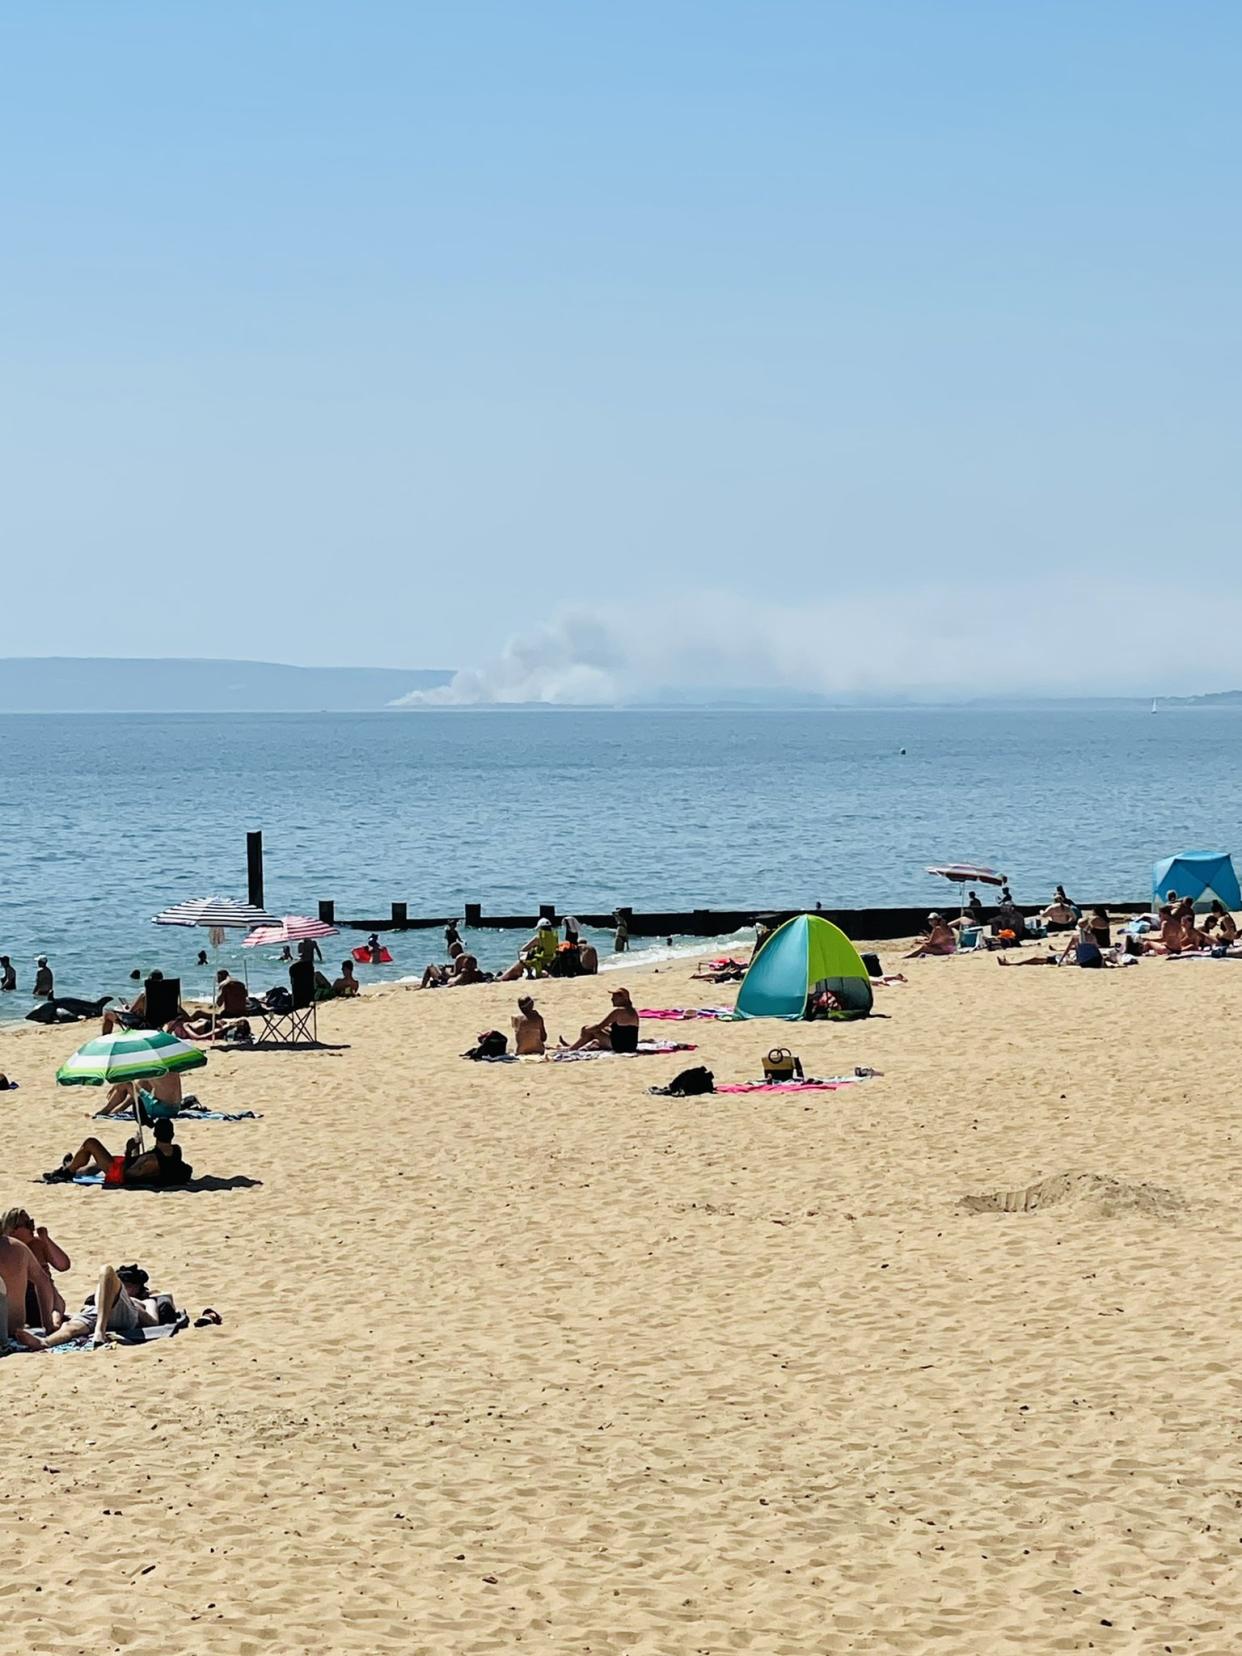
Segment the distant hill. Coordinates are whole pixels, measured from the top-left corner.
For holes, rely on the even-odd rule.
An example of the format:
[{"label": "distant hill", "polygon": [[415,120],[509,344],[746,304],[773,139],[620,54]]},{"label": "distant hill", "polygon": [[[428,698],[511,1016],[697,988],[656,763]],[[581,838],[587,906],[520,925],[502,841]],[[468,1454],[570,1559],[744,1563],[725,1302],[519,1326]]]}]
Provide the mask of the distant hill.
[{"label": "distant hill", "polygon": [[381,709],[413,690],[435,688],[452,680],[451,670],[368,668],[311,668],[264,662],[215,660],[102,658],[0,658],[0,712],[96,712],[357,711]]}]

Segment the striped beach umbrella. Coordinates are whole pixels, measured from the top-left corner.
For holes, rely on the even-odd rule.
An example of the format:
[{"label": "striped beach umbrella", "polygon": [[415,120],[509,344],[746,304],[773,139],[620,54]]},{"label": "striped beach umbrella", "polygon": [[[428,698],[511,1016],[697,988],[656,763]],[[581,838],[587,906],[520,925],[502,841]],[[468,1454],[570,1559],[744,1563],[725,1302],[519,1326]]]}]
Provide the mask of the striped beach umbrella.
[{"label": "striped beach umbrella", "polygon": [[338,935],[338,928],[319,920],[308,917],[287,915],[283,917],[274,925],[260,926],[243,940],[243,947],[250,948],[270,946],[281,946],[309,939],[313,940]]},{"label": "striped beach umbrella", "polygon": [[192,1044],[163,1031],[131,1030],[93,1039],[77,1050],[57,1071],[56,1079],[59,1085],[103,1086],[128,1081],[136,1081],[203,1067],[207,1062],[207,1053]]},{"label": "striped beach umbrella", "polygon": [[250,930],[258,926],[270,926],[277,923],[276,918],[260,908],[233,900],[212,897],[191,900],[169,907],[152,918],[155,924],[207,928],[211,930],[241,929]]},{"label": "striped beach umbrella", "polygon": [[925,872],[962,884],[981,884],[999,886],[1004,884],[1004,876],[996,870],[985,866],[962,864],[929,866]]}]

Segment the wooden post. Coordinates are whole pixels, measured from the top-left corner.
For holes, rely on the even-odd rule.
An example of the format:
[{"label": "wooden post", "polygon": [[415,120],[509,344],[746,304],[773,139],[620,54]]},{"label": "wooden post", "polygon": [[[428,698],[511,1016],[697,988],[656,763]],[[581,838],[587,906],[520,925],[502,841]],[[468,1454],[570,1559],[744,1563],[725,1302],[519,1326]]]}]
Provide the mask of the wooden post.
[{"label": "wooden post", "polygon": [[407,927],[408,917],[408,904],[404,902],[393,901],[391,905],[391,917],[393,926],[403,928]]},{"label": "wooden post", "polygon": [[549,920],[555,920],[556,914],[556,909],[554,904],[543,903],[539,905],[539,918],[545,918]]},{"label": "wooden post", "polygon": [[468,927],[479,927],[482,922],[482,905],[478,903],[466,903],[464,907],[464,925]]},{"label": "wooden post", "polygon": [[264,869],[262,835],[262,831],[248,831],[247,838],[248,901],[252,906],[262,909],[264,905]]},{"label": "wooden post", "polygon": [[318,900],[318,916],[321,922],[330,925],[335,925],[335,905],[334,900]]}]

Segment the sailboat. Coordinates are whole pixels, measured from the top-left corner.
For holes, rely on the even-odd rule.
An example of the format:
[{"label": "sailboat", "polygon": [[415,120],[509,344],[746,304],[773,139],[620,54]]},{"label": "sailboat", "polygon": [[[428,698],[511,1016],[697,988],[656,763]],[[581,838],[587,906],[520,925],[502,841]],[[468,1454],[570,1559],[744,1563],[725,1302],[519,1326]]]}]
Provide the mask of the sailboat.
[{"label": "sailboat", "polygon": [[1154,714],[1158,711],[1157,702],[1157,698],[1153,698],[1151,713]]}]

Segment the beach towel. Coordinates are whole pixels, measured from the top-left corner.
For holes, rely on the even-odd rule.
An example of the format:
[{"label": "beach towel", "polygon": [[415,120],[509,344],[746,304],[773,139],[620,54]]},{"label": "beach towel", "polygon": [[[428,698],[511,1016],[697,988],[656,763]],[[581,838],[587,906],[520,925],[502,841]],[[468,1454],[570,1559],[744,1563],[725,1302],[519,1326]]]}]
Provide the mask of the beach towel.
[{"label": "beach towel", "polygon": [[676,1052],[697,1050],[692,1043],[665,1041],[644,1041],[639,1043],[635,1053],[620,1053],[609,1050],[590,1049],[576,1050],[567,1048],[550,1050],[546,1055],[549,1060],[556,1062],[565,1062],[627,1057],[643,1055],[664,1055]]},{"label": "beach towel", "polygon": [[733,1008],[725,1008],[702,1007],[703,1008],[672,1008],[640,1009],[638,1014],[641,1019],[652,1020],[677,1021],[701,1019],[712,1020],[725,1020],[734,1018]]},{"label": "beach towel", "polygon": [[719,1085],[714,1090],[719,1094],[792,1093],[835,1090],[853,1083],[854,1077],[835,1080],[825,1080],[807,1079],[789,1082],[755,1082]]},{"label": "beach towel", "polygon": [[[209,1110],[198,1106],[184,1107],[169,1118],[179,1121],[233,1122],[262,1119],[262,1115],[251,1110],[227,1113]],[[136,1119],[132,1108],[124,1111],[108,1113],[97,1111],[93,1119],[105,1119],[131,1121]]]}]

